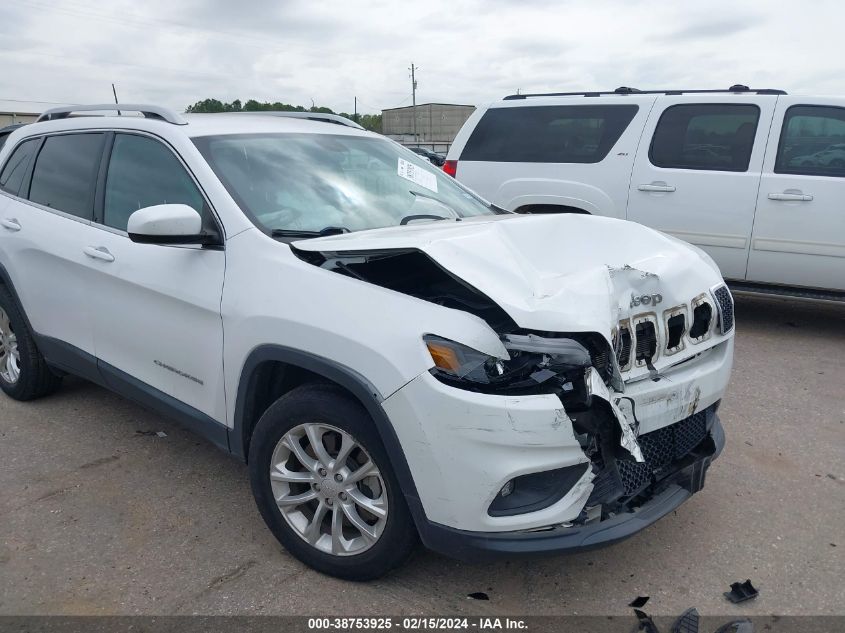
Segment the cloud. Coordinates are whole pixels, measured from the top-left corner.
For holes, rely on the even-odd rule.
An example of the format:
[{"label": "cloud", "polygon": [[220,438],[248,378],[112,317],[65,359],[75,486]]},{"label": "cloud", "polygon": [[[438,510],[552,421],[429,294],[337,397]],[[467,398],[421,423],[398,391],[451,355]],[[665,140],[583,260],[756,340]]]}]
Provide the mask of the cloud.
[{"label": "cloud", "polygon": [[87,0],[59,3],[48,0],[18,0],[0,7],[0,98],[80,103],[109,100],[113,80],[123,101],[152,101],[180,109],[203,98],[268,100],[310,105],[311,100],[339,111],[351,111],[357,95],[360,110],[368,113],[410,102],[409,63],[418,65],[418,101],[477,103],[494,100],[520,89],[524,92],[611,89],[624,84],[641,88],[709,88],[741,83],[820,93],[845,93],[838,27],[845,21],[845,5],[835,0],[815,0],[812,12],[800,0],[747,0],[738,12],[735,0],[710,0],[705,11],[698,5],[650,0],[527,0],[428,0],[414,3],[372,0],[352,4],[338,0],[253,0],[245,3],[228,0],[111,0],[108,4]]}]

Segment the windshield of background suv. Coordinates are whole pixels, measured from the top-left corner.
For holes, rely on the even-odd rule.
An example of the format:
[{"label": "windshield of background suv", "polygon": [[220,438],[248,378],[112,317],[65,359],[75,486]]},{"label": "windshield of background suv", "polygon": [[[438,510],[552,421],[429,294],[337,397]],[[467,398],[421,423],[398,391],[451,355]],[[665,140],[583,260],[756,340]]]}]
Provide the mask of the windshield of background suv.
[{"label": "windshield of background suv", "polygon": [[242,208],[260,227],[269,232],[318,232],[333,229],[354,231],[399,225],[414,220],[414,216],[426,216],[430,219],[491,215],[498,212],[460,187],[453,179],[414,154],[387,140],[369,137],[315,134],[242,134],[194,138],[194,142],[229,192]]}]

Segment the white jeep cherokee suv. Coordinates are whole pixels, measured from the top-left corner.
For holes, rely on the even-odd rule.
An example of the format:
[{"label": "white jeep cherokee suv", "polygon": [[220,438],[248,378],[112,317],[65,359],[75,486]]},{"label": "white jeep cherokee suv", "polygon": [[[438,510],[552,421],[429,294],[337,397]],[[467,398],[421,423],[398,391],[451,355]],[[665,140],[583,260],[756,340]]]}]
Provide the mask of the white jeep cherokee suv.
[{"label": "white jeep cherokee suv", "polygon": [[697,245],[711,255],[734,289],[845,301],[845,98],[794,96],[779,90],[753,90],[737,84],[728,90],[644,91],[626,88],[605,92],[512,95],[477,110],[462,128],[448,154],[444,169],[494,204],[508,210],[527,213],[579,212],[633,220]]},{"label": "white jeep cherokee suv", "polygon": [[729,378],[733,348],[733,301],[713,261],[700,250],[640,225],[606,217],[517,215],[492,207],[421,158],[391,141],[337,120],[317,121],[283,116],[181,115],[154,106],[120,105],[123,116],[97,116],[115,105],[55,110],[10,135],[0,154],[0,386],[10,397],[26,400],[52,393],[66,372],[84,377],[178,420],[249,465],[253,494],[267,526],[294,555],[322,572],[355,579],[375,578],[404,561],[418,537],[432,549],[466,559],[575,550],[626,538],[671,511],[702,487],[706,470],[725,442],[716,411]]}]

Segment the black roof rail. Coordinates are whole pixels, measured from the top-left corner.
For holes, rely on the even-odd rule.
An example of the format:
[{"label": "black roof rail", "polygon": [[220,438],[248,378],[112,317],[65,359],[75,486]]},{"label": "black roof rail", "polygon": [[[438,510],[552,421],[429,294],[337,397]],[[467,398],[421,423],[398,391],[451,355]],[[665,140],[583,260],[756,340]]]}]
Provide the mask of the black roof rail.
[{"label": "black roof rail", "polygon": [[111,112],[138,112],[146,118],[155,119],[178,125],[184,125],[188,122],[180,115],[171,109],[155,105],[137,104],[96,104],[94,105],[81,105],[57,107],[46,110],[38,117],[37,122],[68,118],[72,113]]},{"label": "black roof rail", "polygon": [[727,89],[678,89],[656,90],[640,90],[636,88],[622,86],[612,91],[561,92],[549,93],[514,94],[505,96],[503,100],[516,100],[537,97],[575,96],[596,97],[608,95],[651,94],[676,95],[687,94],[747,93],[763,95],[787,95],[786,91],[779,89],[753,89],[741,84],[736,84]]}]

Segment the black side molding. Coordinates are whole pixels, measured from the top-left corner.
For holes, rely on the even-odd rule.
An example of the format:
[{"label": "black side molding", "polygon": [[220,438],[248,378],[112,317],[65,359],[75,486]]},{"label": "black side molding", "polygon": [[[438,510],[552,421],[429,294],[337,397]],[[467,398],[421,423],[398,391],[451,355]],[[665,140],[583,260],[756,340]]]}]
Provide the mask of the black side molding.
[{"label": "black side molding", "polygon": [[99,385],[160,414],[171,419],[225,451],[229,451],[228,438],[228,428],[202,412],[108,364],[88,353],[69,344],[51,337],[33,334],[39,350],[51,366]]}]

